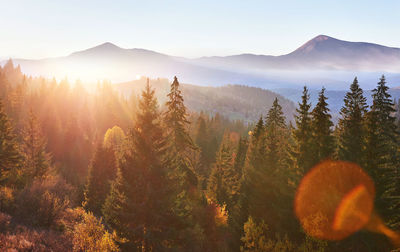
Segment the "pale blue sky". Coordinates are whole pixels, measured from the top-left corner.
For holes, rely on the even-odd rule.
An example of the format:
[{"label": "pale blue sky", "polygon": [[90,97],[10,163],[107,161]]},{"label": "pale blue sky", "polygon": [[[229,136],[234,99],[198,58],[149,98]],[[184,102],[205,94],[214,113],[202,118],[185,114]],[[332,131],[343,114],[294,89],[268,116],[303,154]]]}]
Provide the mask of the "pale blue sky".
[{"label": "pale blue sky", "polygon": [[67,55],[71,52],[91,47],[108,41],[125,48],[145,48],[172,55],[190,57],[247,53],[278,55],[288,53],[315,36],[323,34],[345,40],[371,42],[400,48],[400,1],[339,0],[333,1],[310,0],[306,1],[228,0],[224,1],[158,0],[123,1],[99,0],[0,0],[0,58],[11,57],[36,58]]}]

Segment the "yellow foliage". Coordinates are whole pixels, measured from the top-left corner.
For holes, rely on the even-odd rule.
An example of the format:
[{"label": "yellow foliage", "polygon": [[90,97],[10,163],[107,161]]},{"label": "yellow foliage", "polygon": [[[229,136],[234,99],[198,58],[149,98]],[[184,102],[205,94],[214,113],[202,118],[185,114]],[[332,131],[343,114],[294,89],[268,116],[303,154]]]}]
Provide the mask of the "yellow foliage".
[{"label": "yellow foliage", "polygon": [[104,251],[119,251],[118,247],[114,241],[114,236],[104,229],[104,225],[100,222],[102,221],[98,219],[91,213],[86,213],[81,223],[75,225],[74,230],[73,243],[73,247],[74,251],[85,251],[89,252]]}]

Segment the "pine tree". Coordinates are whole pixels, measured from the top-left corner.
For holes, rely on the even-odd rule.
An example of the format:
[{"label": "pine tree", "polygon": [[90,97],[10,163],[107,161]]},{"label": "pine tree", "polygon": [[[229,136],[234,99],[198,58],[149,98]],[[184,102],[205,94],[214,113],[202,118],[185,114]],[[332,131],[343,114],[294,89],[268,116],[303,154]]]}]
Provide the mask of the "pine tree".
[{"label": "pine tree", "polygon": [[248,146],[248,142],[246,138],[240,137],[235,157],[234,158],[234,170],[236,174],[238,174],[239,179],[238,182],[238,191],[236,195],[232,199],[231,205],[228,209],[228,225],[231,236],[229,241],[229,245],[232,251],[238,251],[240,246],[240,239],[243,234],[243,225],[247,219],[247,209],[246,200],[244,196],[243,177],[244,170]]},{"label": "pine tree", "polygon": [[101,215],[101,210],[107,196],[110,190],[110,185],[111,181],[115,178],[117,170],[117,162],[113,148],[104,148],[100,142],[96,149],[88,169],[88,173],[86,185],[84,193],[84,200],[83,205],[85,209],[92,212],[96,215]]},{"label": "pine tree", "polygon": [[244,243],[240,250],[243,252],[256,252],[269,251],[273,249],[273,245],[268,241],[268,227],[263,220],[259,224],[255,223],[251,215],[248,220],[244,225],[244,236],[240,240]]},{"label": "pine tree", "polygon": [[334,139],[332,135],[332,128],[333,124],[331,120],[331,115],[329,114],[329,110],[327,102],[326,103],[327,98],[324,93],[325,93],[325,88],[323,88],[319,94],[318,102],[312,112],[312,126],[311,130],[312,134],[312,143],[314,156],[313,165],[319,162],[324,159],[331,157],[333,153],[334,149]]},{"label": "pine tree", "polygon": [[229,138],[229,132],[224,133],[224,138],[221,144],[219,152],[217,153],[216,162],[213,168],[211,175],[209,179],[208,188],[208,195],[212,200],[220,205],[226,205],[228,213],[232,210],[235,204],[235,199],[237,198],[239,191],[241,174],[235,170],[234,163],[234,156],[235,151]]},{"label": "pine tree", "polygon": [[201,170],[196,172],[200,175],[204,178],[204,177],[208,177],[209,173],[209,169],[208,168],[211,162],[210,152],[209,145],[209,137],[207,129],[206,120],[205,120],[203,115],[200,115],[197,121],[197,129],[196,133],[195,142],[199,149],[200,153],[200,160]]},{"label": "pine tree", "polygon": [[261,115],[252,133],[253,138],[254,140],[258,140],[260,136],[264,133],[264,122],[262,117]]},{"label": "pine tree", "polygon": [[19,148],[15,135],[14,135],[12,126],[7,115],[5,114],[2,102],[0,101],[0,185],[20,183],[20,178],[16,177],[22,165],[23,159],[21,154]]},{"label": "pine tree", "polygon": [[[104,212],[106,219],[110,225],[129,240],[130,250],[140,247],[145,251],[152,251],[162,250],[171,238],[168,231],[171,229],[175,219],[172,210],[171,187],[163,161],[165,142],[163,135],[163,131],[160,125],[160,116],[158,109],[157,101],[154,96],[154,92],[148,82],[139,102],[139,110],[135,126],[131,131],[129,135],[130,144],[120,168],[120,175],[117,179],[107,200],[105,205]],[[115,214],[115,205],[121,205],[119,211]]]},{"label": "pine tree", "polygon": [[283,159],[287,157],[285,147],[283,142],[285,139],[285,133],[286,127],[285,122],[285,118],[282,111],[282,108],[278,102],[276,97],[272,106],[267,115],[265,124],[266,132],[267,158],[268,165],[272,172],[274,172],[282,167],[284,162]]},{"label": "pine tree", "polygon": [[178,81],[176,75],[172,84],[171,83],[170,93],[166,96],[170,99],[166,103],[167,111],[165,112],[164,121],[167,131],[167,139],[169,142],[171,147],[177,152],[181,154],[185,151],[191,148],[193,149],[195,147],[193,142],[191,138],[188,133],[187,128],[190,123],[187,118],[186,108],[184,104],[184,100],[180,89],[180,85]]},{"label": "pine tree", "polygon": [[311,115],[310,111],[311,105],[309,102],[310,96],[308,90],[305,85],[303,91],[302,100],[300,104],[299,102],[299,107],[296,109],[297,115],[295,115],[296,129],[293,130],[293,134],[295,143],[295,147],[294,154],[295,162],[300,170],[300,174],[304,174],[312,167],[313,157],[314,154],[311,145]]},{"label": "pine tree", "polygon": [[399,188],[399,153],[397,148],[399,135],[395,123],[393,103],[391,96],[388,92],[384,75],[382,76],[377,86],[373,91],[373,103],[370,110],[367,115],[366,161],[364,167],[373,178],[376,184],[376,205],[378,208],[378,212],[387,217],[387,221],[394,225],[400,222],[400,216],[396,212],[396,208],[399,204],[399,197],[400,193]]},{"label": "pine tree", "polygon": [[246,138],[240,137],[238,144],[237,150],[234,159],[234,169],[237,174],[239,174],[239,177],[242,177],[245,163],[248,147],[248,142]]},{"label": "pine tree", "polygon": [[185,249],[189,249],[188,244],[195,246],[193,237],[188,235],[198,232],[199,226],[198,221],[193,218],[195,210],[199,207],[199,203],[201,195],[197,188],[197,178],[194,169],[191,165],[197,161],[192,160],[193,153],[198,151],[188,132],[188,127],[190,123],[187,118],[187,114],[180,88],[178,80],[175,76],[171,86],[170,93],[167,95],[169,99],[166,103],[167,110],[164,115],[163,121],[165,126],[166,138],[166,149],[165,162],[168,166],[169,174],[173,182],[175,193],[174,207],[173,208],[174,212],[179,218],[180,223],[176,236],[182,238],[178,245]]},{"label": "pine tree", "polygon": [[339,121],[340,132],[339,139],[339,159],[355,162],[361,165],[363,164],[363,158],[365,143],[365,136],[364,117],[367,110],[366,98],[363,95],[363,91],[359,85],[356,77],[350,87],[350,91],[346,95],[344,99],[344,105],[340,111],[341,117]]},{"label": "pine tree", "polygon": [[50,167],[50,154],[46,152],[46,145],[47,143],[42,133],[40,125],[35,115],[31,109],[29,116],[22,133],[23,137],[22,151],[24,158],[24,174],[26,177],[27,182],[31,182],[34,178],[43,178],[47,174]]},{"label": "pine tree", "polygon": [[[288,225],[292,222],[287,219],[288,213],[291,212],[288,182],[289,171],[287,165],[288,151],[287,134],[288,130],[285,124],[285,118],[277,99],[276,98],[266,118],[265,130],[258,140],[252,140],[249,151],[249,154],[245,169],[243,190],[246,195],[246,202],[248,209],[248,214],[258,221],[264,220],[271,228],[272,232],[281,232],[289,229]],[[255,145],[251,145],[255,142]]]},{"label": "pine tree", "polygon": [[181,189],[190,189],[187,187],[197,187],[197,178],[194,172],[189,165],[190,163],[188,160],[190,151],[195,151],[196,147],[188,133],[187,128],[190,123],[187,118],[187,113],[183,97],[179,88],[179,83],[176,77],[174,77],[174,81],[171,85],[170,93],[167,95],[169,99],[166,103],[167,110],[164,115],[164,121],[166,132],[166,151],[167,156],[166,158],[171,164],[175,178],[180,178],[176,183],[181,183]]}]

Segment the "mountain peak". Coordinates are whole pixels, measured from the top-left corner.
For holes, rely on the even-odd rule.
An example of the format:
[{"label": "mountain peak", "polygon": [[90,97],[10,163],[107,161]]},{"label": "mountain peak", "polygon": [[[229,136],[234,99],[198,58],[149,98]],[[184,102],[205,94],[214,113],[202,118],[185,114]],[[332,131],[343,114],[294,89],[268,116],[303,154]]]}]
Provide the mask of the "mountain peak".
[{"label": "mountain peak", "polygon": [[123,49],[114,44],[110,42],[106,42],[104,43],[99,45],[88,49],[85,51],[92,50],[116,50],[116,49],[118,50]]},{"label": "mountain peak", "polygon": [[85,50],[72,53],[71,56],[76,55],[88,54],[99,53],[103,54],[112,52],[125,50],[110,42],[106,42],[104,43],[99,45]]},{"label": "mountain peak", "polygon": [[327,43],[328,42],[333,43],[339,41],[341,41],[334,38],[330,37],[326,35],[319,35],[310,40],[293,52],[295,54],[307,54],[313,51],[318,45]]},{"label": "mountain peak", "polygon": [[319,42],[331,39],[335,39],[326,35],[319,35],[317,36],[310,40],[310,41],[314,41]]}]

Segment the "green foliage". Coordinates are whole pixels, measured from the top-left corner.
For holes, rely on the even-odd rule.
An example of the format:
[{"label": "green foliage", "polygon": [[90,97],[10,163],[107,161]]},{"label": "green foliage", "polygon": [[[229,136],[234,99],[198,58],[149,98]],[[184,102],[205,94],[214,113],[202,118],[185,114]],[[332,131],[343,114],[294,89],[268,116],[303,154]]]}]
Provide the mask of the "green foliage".
[{"label": "green foliage", "polygon": [[327,102],[326,103],[327,98],[324,93],[326,88],[323,88],[319,94],[318,102],[312,112],[312,129],[311,127],[312,136],[314,159],[313,165],[319,162],[324,159],[332,157],[334,149],[334,139],[332,134],[332,130],[333,124],[331,120],[331,115],[329,114],[329,110]]},{"label": "green foliage", "polygon": [[235,170],[235,149],[233,148],[234,144],[230,139],[230,132],[226,132],[218,153],[217,152],[216,162],[213,169],[209,179],[208,185],[208,189],[207,194],[209,198],[220,205],[226,205],[228,213],[232,210],[236,202],[239,192],[241,175],[241,171]]},{"label": "green foliage", "polygon": [[5,114],[2,102],[0,100],[0,185],[14,185],[16,184],[21,185],[20,171],[23,161],[16,138],[13,132],[13,129],[9,120],[8,116]]},{"label": "green foliage", "polygon": [[363,91],[359,85],[356,77],[350,87],[350,91],[346,95],[344,99],[344,105],[341,110],[341,118],[339,121],[340,134],[339,139],[339,159],[350,161],[363,165],[365,142],[365,127],[364,118],[367,108],[366,99],[363,95]]},{"label": "green foliage", "polygon": [[276,99],[271,109],[269,110],[265,125],[265,130],[258,138],[252,137],[249,149],[248,158],[246,162],[244,178],[242,189],[247,200],[242,200],[247,206],[248,210],[248,214],[258,221],[264,220],[271,229],[272,233],[279,232],[289,229],[293,222],[286,218],[291,211],[291,199],[293,192],[289,185],[289,178],[291,177],[288,164],[288,130],[285,124],[285,119],[283,116],[280,105]]},{"label": "green foliage", "polygon": [[186,108],[184,104],[184,100],[181,91],[179,87],[179,83],[175,75],[172,85],[171,86],[170,93],[166,96],[170,99],[166,103],[167,110],[164,116],[164,121],[167,131],[166,136],[169,142],[177,153],[181,153],[189,148],[194,148],[194,144],[191,138],[188,133],[187,128],[190,123],[187,118]]},{"label": "green foliage", "polygon": [[25,180],[29,183],[36,178],[42,179],[48,174],[50,166],[50,154],[46,152],[46,141],[42,133],[40,125],[37,118],[34,113],[30,111],[29,117],[24,128],[22,133],[23,137],[22,151],[24,158],[24,162],[23,175],[25,176]]},{"label": "green foliage", "polygon": [[244,225],[244,235],[241,239],[243,243],[243,245],[240,250],[243,252],[263,252],[267,251],[276,252],[284,251],[288,252],[291,251],[295,251],[295,246],[289,241],[287,237],[285,237],[282,239],[279,237],[274,237],[272,240],[270,234],[267,224],[262,221],[260,223],[256,223],[250,215],[248,221]]},{"label": "green foliage", "polygon": [[310,95],[306,86],[305,86],[303,90],[302,101],[298,104],[299,106],[296,110],[297,114],[295,117],[296,128],[293,131],[293,135],[295,143],[294,157],[300,173],[302,175],[306,173],[312,167],[313,163],[313,156],[314,154],[312,149],[311,134],[311,116],[310,112],[311,104],[309,103]]},{"label": "green foliage", "polygon": [[89,169],[89,173],[87,179],[86,187],[84,193],[84,200],[83,205],[85,209],[94,213],[97,215],[101,215],[101,210],[107,196],[110,190],[111,181],[115,178],[117,170],[117,162],[115,157],[115,153],[112,148],[106,148],[99,144],[95,152],[90,165]]},{"label": "green foliage", "polygon": [[[138,246],[142,246],[146,250],[154,250],[161,249],[166,246],[167,242],[170,238],[167,231],[170,230],[173,217],[172,210],[171,189],[169,181],[166,175],[167,173],[163,166],[163,160],[165,143],[162,130],[160,126],[159,113],[157,107],[157,101],[154,96],[154,91],[147,85],[139,102],[139,107],[140,111],[137,116],[137,121],[129,136],[130,145],[129,149],[126,153],[118,175],[109,197],[106,202],[104,212],[107,221],[111,225],[120,233],[124,235],[123,237],[128,239],[130,248],[133,249]],[[114,214],[115,207],[120,207],[118,213]]]},{"label": "green foliage", "polygon": [[393,113],[395,112],[394,108],[394,104],[389,93],[384,76],[382,76],[377,86],[373,91],[373,103],[370,110],[367,115],[366,159],[365,168],[373,178],[376,184],[376,205],[380,213],[387,217],[386,219],[390,224],[400,223],[400,217],[394,207],[400,203],[398,199],[400,195],[399,185],[399,155],[398,144],[399,134],[397,130]]}]

